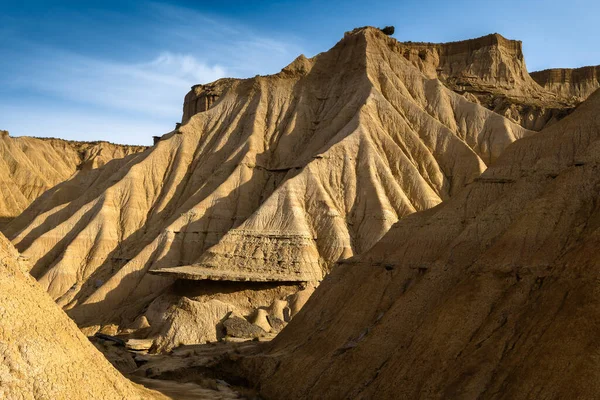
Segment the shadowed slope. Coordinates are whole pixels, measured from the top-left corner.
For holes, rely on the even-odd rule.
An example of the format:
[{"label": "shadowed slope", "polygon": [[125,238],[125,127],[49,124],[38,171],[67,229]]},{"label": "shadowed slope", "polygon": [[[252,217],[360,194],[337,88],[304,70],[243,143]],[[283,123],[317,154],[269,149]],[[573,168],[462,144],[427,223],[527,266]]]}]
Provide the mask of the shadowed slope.
[{"label": "shadowed slope", "polygon": [[401,220],[370,251],[335,268],[303,309],[269,347],[268,355],[245,360],[246,371],[260,384],[265,398],[518,398],[593,398],[598,392],[598,320],[597,276],[600,266],[597,249],[600,244],[598,195],[600,188],[600,90],[566,119],[537,135],[514,143],[482,177],[444,204]]},{"label": "shadowed slope", "polygon": [[[150,151],[111,163],[87,176],[57,186],[55,195],[36,203],[8,227],[7,233],[21,251],[35,263],[32,273],[77,322],[84,325],[112,322],[125,323],[178,278],[236,280],[319,281],[328,271],[333,263],[369,249],[400,218],[440,203],[474,180],[512,141],[533,133],[445,88],[437,79],[428,79],[403,57],[398,42],[369,27],[349,34],[329,51],[309,60],[301,56],[277,75],[229,81],[212,107],[191,117],[187,124],[162,138]],[[147,274],[151,269],[168,277]]]}]

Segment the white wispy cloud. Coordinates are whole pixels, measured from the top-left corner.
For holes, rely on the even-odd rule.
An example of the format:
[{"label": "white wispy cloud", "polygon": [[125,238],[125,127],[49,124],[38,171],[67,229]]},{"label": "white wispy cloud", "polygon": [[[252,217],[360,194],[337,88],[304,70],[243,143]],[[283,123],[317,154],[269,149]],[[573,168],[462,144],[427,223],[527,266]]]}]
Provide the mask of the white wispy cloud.
[{"label": "white wispy cloud", "polygon": [[[243,77],[276,72],[294,59],[301,51],[292,39],[281,38],[273,39],[257,33],[234,21],[224,20],[192,10],[158,3],[149,3],[147,14],[130,23],[139,25],[139,35],[132,34],[117,41],[125,48],[137,48],[136,54],[123,56],[117,52],[95,52],[89,48],[85,53],[53,43],[45,44],[31,41],[24,37],[12,36],[10,48],[17,49],[12,54],[7,50],[6,59],[13,64],[0,75],[0,85],[12,95],[40,98],[52,105],[53,113],[9,98],[0,98],[0,128],[10,127],[16,135],[56,136],[74,139],[85,130],[96,135],[93,139],[150,144],[151,136],[169,131],[181,117],[183,97],[193,84],[210,82],[225,76]],[[140,131],[141,127],[148,132],[143,135]],[[44,122],[36,125],[32,120]],[[20,124],[16,117],[24,119]]]},{"label": "white wispy cloud", "polygon": [[196,83],[213,81],[227,75],[227,70],[219,65],[208,65],[189,54],[180,54],[165,52],[146,62],[126,63],[92,58],[53,49],[45,49],[35,53],[47,60],[42,70],[36,70],[37,62],[27,63],[29,72],[12,81],[12,85],[26,88],[37,92],[41,95],[50,95],[83,104],[117,110],[121,113],[128,111],[136,112],[137,117],[149,114],[178,119],[181,112],[181,105],[184,94]]}]

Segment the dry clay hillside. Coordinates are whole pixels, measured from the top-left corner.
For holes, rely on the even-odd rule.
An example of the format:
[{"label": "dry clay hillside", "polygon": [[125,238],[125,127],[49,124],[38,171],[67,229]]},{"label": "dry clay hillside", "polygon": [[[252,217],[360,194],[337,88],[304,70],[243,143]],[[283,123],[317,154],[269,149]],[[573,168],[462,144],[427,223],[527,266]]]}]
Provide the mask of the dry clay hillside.
[{"label": "dry clay hillside", "polygon": [[439,79],[427,77],[403,56],[403,45],[373,27],[351,31],[334,48],[311,59],[301,56],[277,75],[219,82],[223,90],[218,99],[196,98],[193,111],[188,111],[196,92],[186,96],[187,122],[163,138],[149,151],[119,160],[56,187],[56,193],[36,202],[6,229],[7,235],[32,264],[31,273],[80,326],[93,331],[107,324],[118,324],[121,330],[150,329],[161,347],[220,338],[216,326],[232,311],[249,317],[258,308],[271,308],[271,325],[264,320],[264,312],[256,311],[257,323],[266,331],[297,313],[313,286],[322,280],[334,263],[365,251],[378,241],[399,218],[434,207],[474,181],[513,141],[534,133],[448,89]]},{"label": "dry clay hillside", "polygon": [[57,139],[46,139],[26,137],[11,138],[7,131],[0,131],[0,229],[13,218],[18,215],[43,193],[58,184],[65,181],[78,171],[84,171],[102,166],[112,159],[119,158],[138,152],[143,151],[146,147],[117,145],[105,142],[75,142]]},{"label": "dry clay hillside", "polygon": [[112,367],[109,363],[81,333],[77,327],[27,273],[25,269],[26,265],[15,249],[5,237],[0,235],[0,398],[8,400],[34,399],[40,400],[93,399],[167,399],[162,396],[131,383]]},{"label": "dry clay hillside", "polygon": [[600,187],[600,91],[596,92],[570,116],[537,135],[515,142],[481,177],[443,205],[402,219],[368,252],[336,267],[286,329],[271,343],[266,355],[246,359],[245,367],[260,385],[264,398],[475,398],[490,399],[569,398],[592,399],[600,392],[600,360],[598,275],[600,271],[600,209],[598,198]]}]

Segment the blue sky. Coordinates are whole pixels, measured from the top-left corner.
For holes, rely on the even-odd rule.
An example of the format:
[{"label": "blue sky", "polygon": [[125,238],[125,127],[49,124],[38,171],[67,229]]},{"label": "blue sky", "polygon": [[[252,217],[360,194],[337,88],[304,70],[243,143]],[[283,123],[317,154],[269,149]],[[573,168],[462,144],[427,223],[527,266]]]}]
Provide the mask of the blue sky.
[{"label": "blue sky", "polygon": [[364,25],[395,25],[397,40],[444,42],[476,37],[495,32],[523,41],[526,61],[530,71],[553,67],[574,67],[600,64],[600,51],[597,18],[600,13],[600,2],[588,0],[554,1],[457,1],[426,0],[420,1],[290,1],[172,1],[64,1],[0,1],[0,129],[8,129],[12,135],[50,136],[76,140],[107,140],[119,143],[151,144],[151,137],[170,131],[181,117],[183,97],[192,84],[209,82],[224,76],[244,77],[277,72],[301,53],[312,56],[333,46],[347,30]]}]

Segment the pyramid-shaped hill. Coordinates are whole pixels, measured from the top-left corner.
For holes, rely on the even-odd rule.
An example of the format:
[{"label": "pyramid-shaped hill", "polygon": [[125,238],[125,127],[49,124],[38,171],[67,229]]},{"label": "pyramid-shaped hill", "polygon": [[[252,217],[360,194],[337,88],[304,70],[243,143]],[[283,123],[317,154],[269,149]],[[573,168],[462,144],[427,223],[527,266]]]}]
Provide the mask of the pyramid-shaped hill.
[{"label": "pyramid-shaped hill", "polygon": [[600,314],[598,287],[600,231],[599,191],[600,187],[600,91],[596,92],[570,116],[537,135],[516,142],[477,181],[437,208],[402,219],[368,252],[334,268],[300,313],[271,344],[267,356],[246,359],[246,368],[261,386],[264,398],[484,398],[595,398],[600,390],[597,331]]},{"label": "pyramid-shaped hill", "polygon": [[[373,246],[399,218],[434,207],[474,181],[514,141],[534,133],[446,88],[439,80],[428,78],[403,57],[401,44],[376,29],[366,28],[349,33],[334,48],[311,59],[300,57],[277,75],[225,81],[221,95],[207,109],[190,117],[188,122],[162,138],[151,150],[112,163],[56,187],[57,194],[36,202],[5,230],[18,249],[33,262],[32,274],[82,327],[113,322],[125,327],[161,294],[182,295],[171,284],[177,279],[199,279],[197,287],[210,287],[210,280],[259,282],[268,281],[287,285],[299,281],[319,282],[337,261],[359,254]],[[257,296],[248,304],[249,296],[236,296],[235,291],[245,289],[244,282],[229,287],[221,302],[235,301],[243,309],[268,305],[274,293]]]},{"label": "pyramid-shaped hill", "polygon": [[57,139],[47,139],[27,137],[10,137],[7,131],[0,131],[0,229],[20,213],[36,199],[45,192],[56,185],[69,179],[76,173],[99,167],[113,159],[120,158],[138,152],[143,151],[146,147],[118,145],[105,142],[76,142]]},{"label": "pyramid-shaped hill", "polygon": [[6,238],[0,234],[0,398],[8,400],[25,399],[165,399],[165,397],[131,383],[116,370],[111,365],[81,333],[77,327],[32,278],[23,270],[24,264],[18,253]]}]

